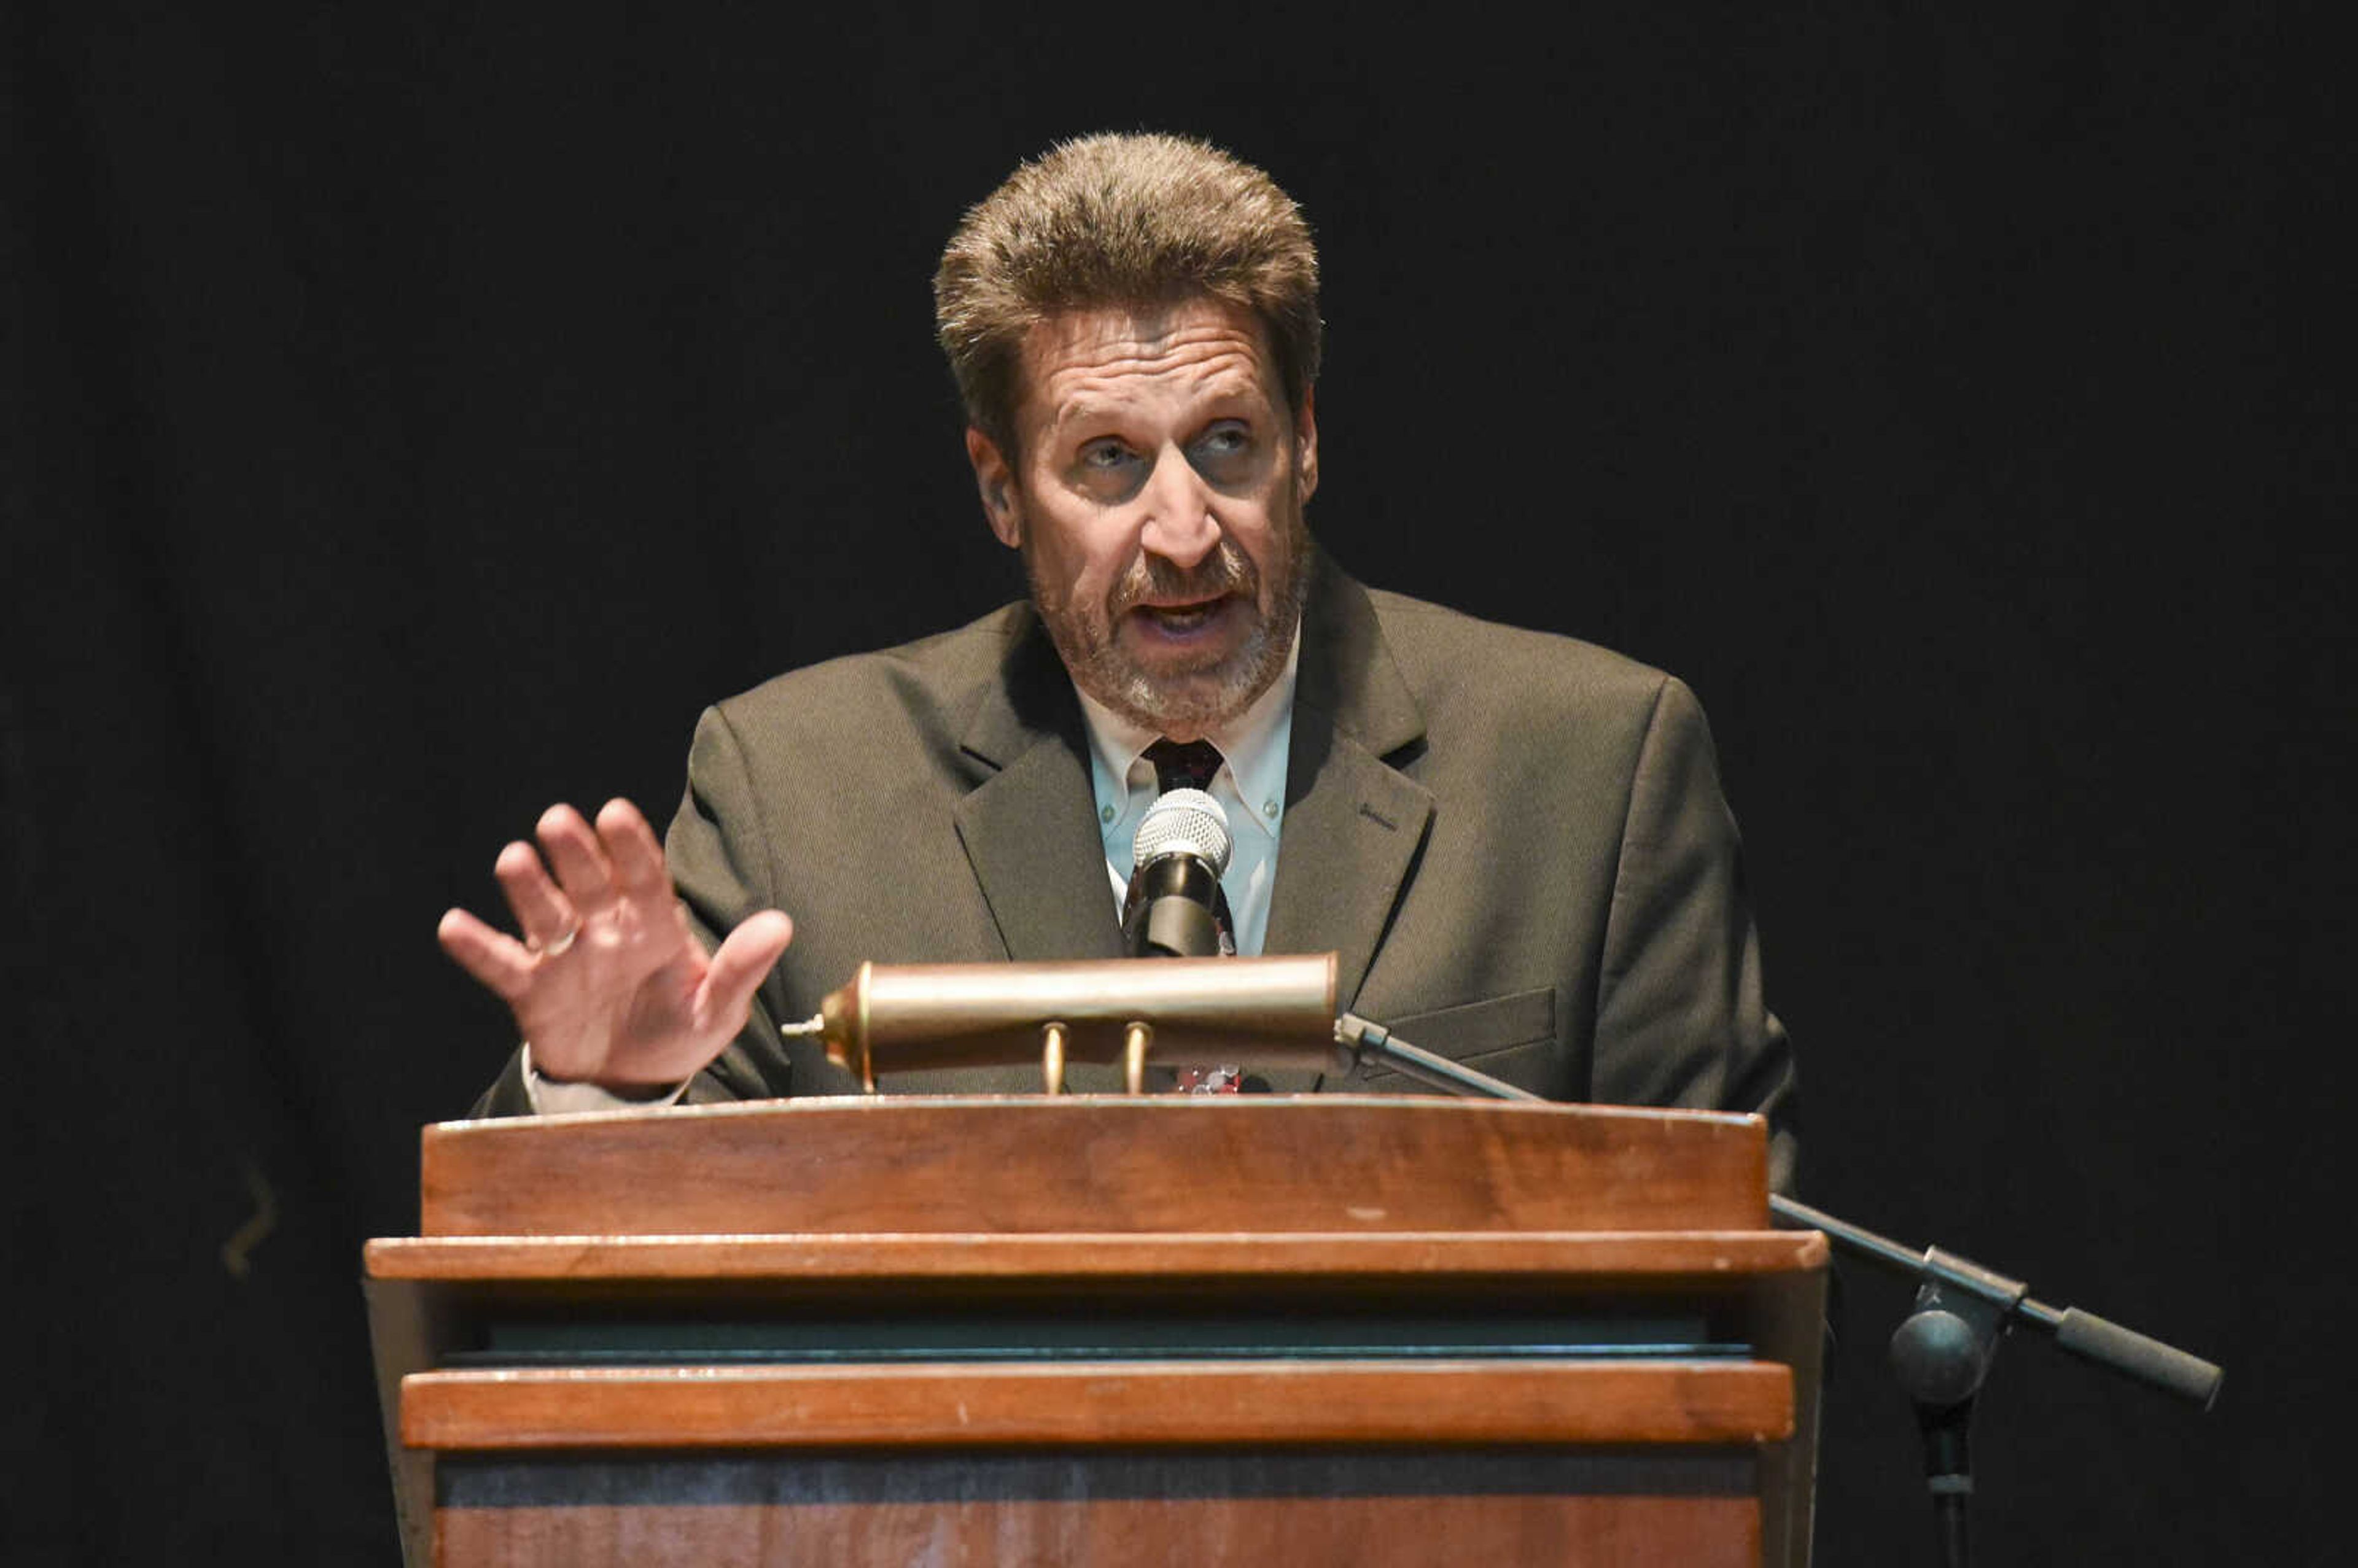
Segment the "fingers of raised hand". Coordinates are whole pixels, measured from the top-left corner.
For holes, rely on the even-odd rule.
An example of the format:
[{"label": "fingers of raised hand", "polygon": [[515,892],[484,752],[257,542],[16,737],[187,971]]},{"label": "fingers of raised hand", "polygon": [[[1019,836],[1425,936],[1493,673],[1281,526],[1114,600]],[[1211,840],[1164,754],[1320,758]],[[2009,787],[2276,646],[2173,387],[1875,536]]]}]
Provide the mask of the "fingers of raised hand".
[{"label": "fingers of raised hand", "polygon": [[545,811],[536,827],[536,836],[558,885],[575,914],[584,917],[596,914],[615,899],[614,872],[598,831],[571,806],[559,804]]},{"label": "fingers of raised hand", "polygon": [[531,955],[559,952],[569,946],[579,932],[581,915],[571,900],[551,877],[533,846],[519,840],[505,846],[494,863],[494,873],[523,935],[525,946]]},{"label": "fingers of raised hand", "polygon": [[514,1002],[526,992],[537,961],[530,950],[514,938],[495,929],[462,908],[448,910],[438,925],[437,936],[441,948],[472,978],[505,1000]]},{"label": "fingers of raised hand", "polygon": [[[510,937],[462,909],[445,914],[437,935],[445,951],[475,979],[514,1004],[535,990],[535,979],[551,962],[571,952],[587,929],[600,933],[601,951],[612,952],[617,942],[656,961],[674,945],[683,961],[702,959],[671,889],[661,847],[642,815],[626,801],[614,800],[601,809],[595,827],[570,806],[553,806],[535,827],[538,844],[519,839],[503,847],[493,869],[520,935]],[[684,972],[680,980],[692,988],[697,973]]]},{"label": "fingers of raised hand", "polygon": [[608,802],[597,816],[596,831],[616,887],[623,897],[670,901],[671,884],[662,847],[644,816],[629,801],[618,798]]}]

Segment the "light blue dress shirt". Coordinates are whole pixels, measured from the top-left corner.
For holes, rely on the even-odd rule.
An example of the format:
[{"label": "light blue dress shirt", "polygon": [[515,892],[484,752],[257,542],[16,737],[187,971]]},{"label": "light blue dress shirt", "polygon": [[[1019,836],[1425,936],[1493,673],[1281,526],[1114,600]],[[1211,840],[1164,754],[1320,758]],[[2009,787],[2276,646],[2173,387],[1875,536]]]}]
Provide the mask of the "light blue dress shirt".
[{"label": "light blue dress shirt", "polygon": [[[1241,715],[1206,736],[1225,759],[1207,789],[1227,813],[1234,851],[1221,883],[1229,905],[1238,955],[1250,957],[1262,953],[1283,814],[1293,697],[1300,652],[1298,634],[1282,673]],[[1142,754],[1161,735],[1122,718],[1085,692],[1079,694],[1091,744],[1092,783],[1114,899],[1119,911],[1134,867],[1133,844],[1138,828],[1159,792],[1155,768]]]}]

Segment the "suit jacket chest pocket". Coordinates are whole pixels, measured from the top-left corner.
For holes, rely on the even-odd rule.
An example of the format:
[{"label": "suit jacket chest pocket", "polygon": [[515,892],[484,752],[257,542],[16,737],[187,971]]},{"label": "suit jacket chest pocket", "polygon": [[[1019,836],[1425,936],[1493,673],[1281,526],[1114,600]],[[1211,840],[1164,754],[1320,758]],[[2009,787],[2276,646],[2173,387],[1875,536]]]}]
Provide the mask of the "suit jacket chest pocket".
[{"label": "suit jacket chest pocket", "polygon": [[[1563,1098],[1564,1076],[1557,1048],[1557,1005],[1554,989],[1544,987],[1425,1012],[1374,1019],[1403,1042],[1453,1058],[1477,1071],[1549,1098]],[[1386,1091],[1401,1088],[1437,1093],[1390,1072],[1379,1071],[1356,1083],[1331,1087]]]}]

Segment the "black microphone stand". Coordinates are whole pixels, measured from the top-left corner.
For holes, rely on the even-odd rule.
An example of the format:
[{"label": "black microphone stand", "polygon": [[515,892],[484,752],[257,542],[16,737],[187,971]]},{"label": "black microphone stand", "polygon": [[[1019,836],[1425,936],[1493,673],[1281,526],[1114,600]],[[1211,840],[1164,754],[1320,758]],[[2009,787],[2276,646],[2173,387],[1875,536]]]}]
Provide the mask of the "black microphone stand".
[{"label": "black microphone stand", "polygon": [[[1969,1430],[1974,1401],[2004,1334],[2019,1321],[2050,1332],[2060,1348],[2210,1409],[2224,1375],[2217,1365],[2076,1308],[2057,1308],[2030,1298],[2027,1285],[1938,1248],[1914,1250],[1806,1205],[1772,1194],[1768,1200],[1773,1218],[1785,1228],[1822,1230],[1837,1248],[1920,1283],[1913,1307],[1891,1337],[1893,1370],[1916,1410],[1944,1565],[1965,1568],[1970,1560],[1966,1507],[1973,1490]],[[1346,1013],[1336,1023],[1336,1042],[1355,1072],[1379,1065],[1461,1097],[1543,1101],[1545,1098],[1393,1037],[1384,1027]]]}]

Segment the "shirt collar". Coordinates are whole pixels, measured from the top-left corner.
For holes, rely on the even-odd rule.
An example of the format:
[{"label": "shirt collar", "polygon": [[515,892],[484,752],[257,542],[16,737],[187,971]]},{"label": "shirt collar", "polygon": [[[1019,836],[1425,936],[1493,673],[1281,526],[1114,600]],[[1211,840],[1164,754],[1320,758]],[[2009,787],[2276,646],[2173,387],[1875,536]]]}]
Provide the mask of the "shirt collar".
[{"label": "shirt collar", "polygon": [[[1260,829],[1274,836],[1283,796],[1293,697],[1302,649],[1298,622],[1286,664],[1278,676],[1244,711],[1206,736],[1219,749],[1235,783],[1238,796]],[[1076,686],[1091,744],[1093,784],[1100,805],[1114,805],[1118,815],[1123,816],[1132,767],[1161,733],[1123,718]]]}]

